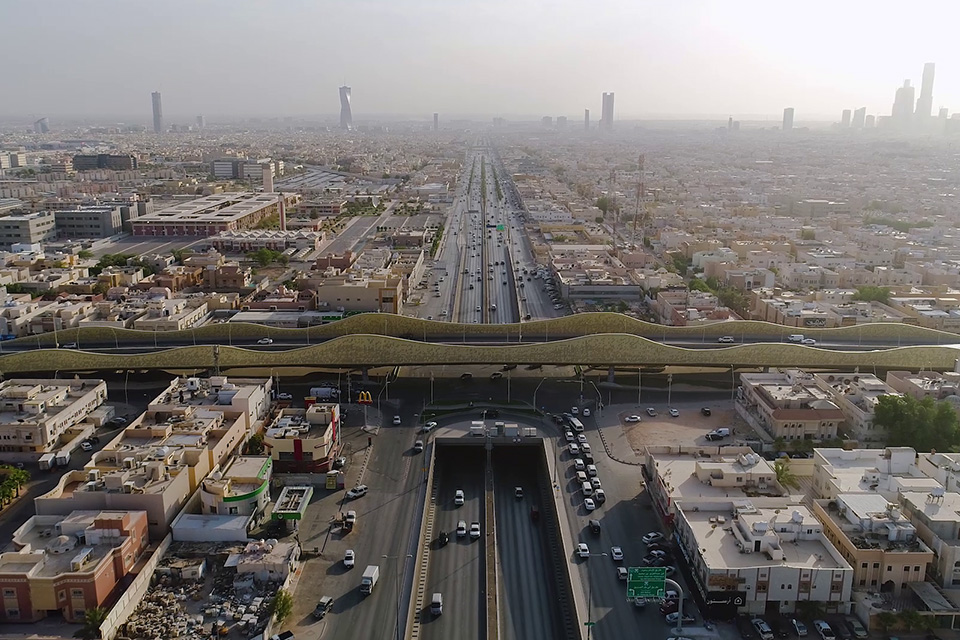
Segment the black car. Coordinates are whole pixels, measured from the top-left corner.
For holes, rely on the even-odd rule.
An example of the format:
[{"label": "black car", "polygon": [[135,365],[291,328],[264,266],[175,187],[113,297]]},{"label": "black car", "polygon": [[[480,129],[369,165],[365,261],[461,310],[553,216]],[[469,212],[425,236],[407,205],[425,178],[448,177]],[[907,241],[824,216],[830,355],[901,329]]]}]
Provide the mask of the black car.
[{"label": "black car", "polygon": [[593,534],[599,535],[601,531],[601,525],[599,520],[595,519],[591,519],[588,523],[590,529]]},{"label": "black car", "polygon": [[438,546],[442,547],[447,545],[449,541],[449,535],[444,531],[440,531],[438,536],[437,543],[438,541]]},{"label": "black car", "polygon": [[325,596],[320,599],[313,612],[313,617],[317,620],[323,619],[325,615],[333,607],[333,597]]},{"label": "black car", "polygon": [[704,407],[700,409],[702,416],[707,416],[707,417],[711,416],[712,413],[710,408],[708,407]]}]

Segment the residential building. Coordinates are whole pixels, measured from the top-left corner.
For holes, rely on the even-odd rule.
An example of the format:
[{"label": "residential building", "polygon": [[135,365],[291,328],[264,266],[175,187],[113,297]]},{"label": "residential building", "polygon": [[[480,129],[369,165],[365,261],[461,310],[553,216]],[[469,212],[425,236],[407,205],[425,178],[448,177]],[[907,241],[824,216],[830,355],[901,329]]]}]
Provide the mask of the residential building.
[{"label": "residential building", "polygon": [[0,248],[8,249],[15,244],[41,244],[54,239],[56,235],[56,221],[54,212],[48,211],[39,211],[39,212],[11,215],[0,218]]},{"label": "residential building", "polygon": [[323,473],[331,469],[333,460],[337,457],[342,446],[341,437],[341,419],[339,403],[308,403],[307,409],[283,409],[278,417],[264,432],[264,444],[269,452],[277,473]]},{"label": "residential building", "polygon": [[[946,491],[941,488],[933,491],[903,492],[899,497],[904,513],[916,527],[918,537],[929,547],[935,550],[935,557],[930,563],[928,570],[929,578],[944,589],[955,590],[960,587],[960,497],[953,482],[953,489]],[[953,474],[960,468],[956,460],[950,460]]]},{"label": "residential building", "polygon": [[773,371],[769,373],[741,373],[736,406],[737,412],[749,422],[760,427],[773,437],[785,440],[812,440],[819,441],[835,438],[844,421],[844,414],[832,400],[832,395],[817,386],[812,375],[799,370],[788,369],[784,371]]},{"label": "residential building", "polygon": [[956,409],[960,403],[960,373],[948,372],[922,371],[918,373],[907,371],[888,371],[885,381],[888,386],[895,391],[907,396],[920,400],[926,397],[930,397],[938,401],[949,401]]},{"label": "residential building", "polygon": [[862,443],[885,443],[887,436],[886,428],[874,423],[874,410],[880,397],[897,393],[873,374],[849,373],[814,374],[814,379],[819,387],[830,394],[834,403],[839,406],[844,415],[849,437],[853,438]]},{"label": "residential building", "polygon": [[248,530],[262,522],[266,507],[270,500],[269,486],[272,473],[272,462],[269,457],[251,456],[239,456],[232,461],[225,471],[214,470],[202,481],[200,494],[203,513],[223,515],[236,515],[249,516]]},{"label": "residential building", "polygon": [[83,622],[87,611],[96,608],[109,609],[124,592],[137,565],[148,552],[147,515],[143,510],[98,510],[78,511],[63,515],[37,515],[30,518],[14,532],[12,538],[16,551],[0,554],[0,584],[4,605],[0,611],[0,621],[8,623],[26,623],[38,621],[57,611],[69,622]]},{"label": "residential building", "polygon": [[108,169],[117,171],[134,170],[138,168],[138,160],[136,156],[130,155],[92,154],[90,155],[75,155],[73,158],[73,166],[76,171],[83,171],[101,169]]},{"label": "residential building", "polygon": [[843,493],[878,493],[890,502],[896,502],[898,493],[905,491],[928,491],[940,486],[938,482],[921,472],[916,463],[916,452],[910,447],[888,447],[884,449],[858,449],[852,450],[822,447],[814,450],[813,493],[815,497],[831,500]]},{"label": "residential building", "polygon": [[120,206],[89,206],[72,209],[58,210],[54,212],[57,235],[61,238],[96,239],[107,238],[122,232],[122,219]]},{"label": "residential building", "polygon": [[77,435],[86,428],[82,425],[107,399],[107,386],[104,381],[93,379],[69,379],[63,380],[41,379],[11,379],[0,382],[0,452],[29,453],[39,455],[56,450],[65,445],[72,434]]},{"label": "residential building", "polygon": [[209,313],[207,304],[200,299],[188,298],[186,299],[152,299],[147,302],[146,314],[135,321],[134,328],[149,331],[175,331],[187,329],[198,325]]}]

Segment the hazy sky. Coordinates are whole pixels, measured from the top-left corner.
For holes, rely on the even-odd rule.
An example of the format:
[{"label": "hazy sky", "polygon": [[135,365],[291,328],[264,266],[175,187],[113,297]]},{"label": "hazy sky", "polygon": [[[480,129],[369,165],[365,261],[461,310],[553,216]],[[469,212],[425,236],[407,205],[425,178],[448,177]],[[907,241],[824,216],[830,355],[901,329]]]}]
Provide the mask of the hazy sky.
[{"label": "hazy sky", "polygon": [[924,61],[938,63],[933,105],[960,110],[960,59],[955,48],[960,2],[809,0],[790,2],[719,0],[175,0],[0,0],[0,13],[6,61],[0,75],[0,115],[123,115],[146,122],[150,119],[150,91],[161,89],[166,121],[186,120],[194,115],[329,115],[338,112],[337,87],[345,81],[353,87],[354,118],[361,121],[366,114],[444,115],[564,115],[579,119],[585,107],[598,119],[602,91],[616,92],[616,118],[721,116],[778,118],[784,106],[795,106],[797,120],[838,118],[842,109],[866,106],[870,114],[889,115],[896,87],[907,77],[918,87]]}]

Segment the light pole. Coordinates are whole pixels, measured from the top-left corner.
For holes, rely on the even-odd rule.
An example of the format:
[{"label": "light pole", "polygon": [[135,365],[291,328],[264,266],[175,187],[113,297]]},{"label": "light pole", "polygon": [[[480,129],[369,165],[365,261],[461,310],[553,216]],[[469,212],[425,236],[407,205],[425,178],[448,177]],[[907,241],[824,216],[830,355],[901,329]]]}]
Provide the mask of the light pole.
[{"label": "light pole", "polygon": [[[396,629],[395,631],[397,640],[401,640],[400,619],[402,597],[401,588],[401,572],[398,570],[396,579],[397,589],[397,604],[396,625]],[[399,560],[401,557],[404,558],[403,571],[405,574],[406,560],[413,557],[410,553],[403,556],[397,555],[393,556],[384,554],[381,558],[388,559]]]},{"label": "light pole", "polygon": [[536,387],[533,394],[533,407],[536,412],[537,409],[537,404],[536,399],[537,393],[540,387],[546,379],[545,377],[541,379],[541,380]]},{"label": "light pole", "polygon": [[673,374],[671,373],[667,375],[668,385],[668,409],[671,405],[672,389],[672,382]]}]

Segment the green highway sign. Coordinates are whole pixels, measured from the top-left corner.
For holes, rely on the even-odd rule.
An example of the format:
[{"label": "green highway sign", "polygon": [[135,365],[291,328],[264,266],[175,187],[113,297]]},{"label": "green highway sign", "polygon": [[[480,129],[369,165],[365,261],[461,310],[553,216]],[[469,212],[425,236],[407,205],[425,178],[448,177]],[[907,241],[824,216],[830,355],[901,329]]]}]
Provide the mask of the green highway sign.
[{"label": "green highway sign", "polygon": [[496,228],[499,231],[503,231],[505,230],[505,226],[502,224],[498,224]]},{"label": "green highway sign", "polygon": [[665,591],[666,567],[629,567],[627,581],[627,598],[663,598]]}]

